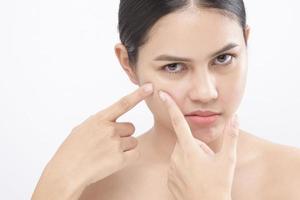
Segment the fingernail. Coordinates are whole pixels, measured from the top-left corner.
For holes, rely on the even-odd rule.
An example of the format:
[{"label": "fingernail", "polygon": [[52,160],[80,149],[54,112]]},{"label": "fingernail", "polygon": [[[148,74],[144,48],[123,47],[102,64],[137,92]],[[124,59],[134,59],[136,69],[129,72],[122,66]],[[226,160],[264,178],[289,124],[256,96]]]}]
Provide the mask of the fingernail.
[{"label": "fingernail", "polygon": [[153,85],[150,83],[148,83],[144,85],[143,88],[146,93],[149,93],[153,91]]},{"label": "fingernail", "polygon": [[165,101],[166,100],[166,96],[164,92],[160,91],[159,92],[159,96],[162,101]]}]

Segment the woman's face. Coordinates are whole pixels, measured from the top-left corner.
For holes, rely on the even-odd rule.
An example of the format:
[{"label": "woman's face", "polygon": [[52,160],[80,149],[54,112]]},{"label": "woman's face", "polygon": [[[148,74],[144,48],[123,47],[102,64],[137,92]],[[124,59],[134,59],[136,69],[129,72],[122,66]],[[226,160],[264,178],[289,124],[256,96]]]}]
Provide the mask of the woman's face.
[{"label": "woman's face", "polygon": [[200,125],[188,121],[194,137],[208,143],[215,139],[221,134],[226,121],[236,112],[243,96],[246,81],[247,65],[247,55],[245,41],[243,34],[243,30],[236,20],[225,16],[215,10],[201,9],[193,9],[180,12],[172,13],[160,19],[152,28],[149,33],[149,39],[139,50],[139,54],[137,64],[136,76],[140,85],[150,82],[153,83],[155,91],[153,96],[146,99],[146,103],[153,114],[156,122],[165,127],[172,128],[166,108],[158,96],[158,91],[162,90],[168,93],[175,101],[184,115],[197,110],[207,111],[206,110],[222,113],[220,117],[214,124],[207,126]]}]

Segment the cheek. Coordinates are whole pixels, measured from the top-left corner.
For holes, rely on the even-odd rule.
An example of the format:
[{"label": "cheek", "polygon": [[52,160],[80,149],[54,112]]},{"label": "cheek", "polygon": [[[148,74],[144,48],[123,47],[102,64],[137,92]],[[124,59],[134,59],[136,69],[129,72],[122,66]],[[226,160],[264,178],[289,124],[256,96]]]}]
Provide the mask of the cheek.
[{"label": "cheek", "polygon": [[152,83],[154,87],[154,91],[153,95],[146,100],[147,104],[151,110],[157,109],[160,108],[160,109],[164,106],[161,101],[159,97],[158,92],[161,90],[166,92],[177,102],[175,103],[180,103],[180,98],[181,100],[183,95],[182,91],[186,91],[185,86],[186,84],[181,81],[181,82],[168,79],[169,78],[158,75],[159,72],[154,70],[145,70],[140,72],[138,75],[139,77],[140,85],[142,85],[145,83]]},{"label": "cheek", "polygon": [[226,110],[228,115],[230,115],[236,112],[240,104],[244,94],[246,82],[246,72],[243,68],[243,70],[239,71],[231,76],[230,77],[226,77],[226,80],[222,80],[222,83],[219,84],[219,100]]},{"label": "cheek", "polygon": [[159,85],[152,82],[154,86],[154,91],[153,95],[147,98],[146,101],[149,107],[152,107],[159,110],[160,112],[165,109],[166,109],[164,104],[161,100],[159,96],[159,91],[161,90],[167,92],[178,105],[180,105],[180,104],[182,97],[183,94],[179,92],[183,90],[181,90],[175,87],[164,87]]},{"label": "cheek", "polygon": [[169,123],[169,118],[166,106],[164,104],[161,100],[158,94],[160,90],[167,92],[177,104],[180,108],[181,107],[183,99],[184,94],[179,91],[184,91],[181,84],[176,84],[176,86],[173,84],[167,83],[163,81],[155,81],[157,82],[152,82],[154,86],[154,94],[146,99],[146,103],[149,108],[153,114],[155,119],[166,125],[167,124]]}]

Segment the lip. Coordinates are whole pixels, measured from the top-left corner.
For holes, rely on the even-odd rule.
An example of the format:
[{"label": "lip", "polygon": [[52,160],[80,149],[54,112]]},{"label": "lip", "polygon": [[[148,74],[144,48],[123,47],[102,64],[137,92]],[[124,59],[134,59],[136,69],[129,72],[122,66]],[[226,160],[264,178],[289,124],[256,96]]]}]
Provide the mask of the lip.
[{"label": "lip", "polygon": [[220,113],[211,111],[204,111],[199,110],[192,112],[184,115],[187,116],[195,116],[206,117],[214,115],[220,115]]},{"label": "lip", "polygon": [[187,121],[189,121],[195,124],[202,125],[210,125],[216,122],[220,116],[221,114],[221,113],[210,111],[195,111],[190,113],[189,113],[185,115],[185,119],[186,117]]}]

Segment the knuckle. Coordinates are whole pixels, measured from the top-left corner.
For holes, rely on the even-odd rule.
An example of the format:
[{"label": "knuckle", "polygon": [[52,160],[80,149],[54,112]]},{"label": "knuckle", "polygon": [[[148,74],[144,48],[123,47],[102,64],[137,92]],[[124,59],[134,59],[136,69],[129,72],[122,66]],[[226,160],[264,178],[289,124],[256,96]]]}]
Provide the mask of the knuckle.
[{"label": "knuckle", "polygon": [[122,151],[121,143],[119,139],[115,138],[113,138],[110,142],[111,150],[113,153],[119,155]]},{"label": "knuckle", "polygon": [[118,152],[122,151],[120,139],[116,138],[113,138],[113,143],[114,149],[118,150],[116,151]]},{"label": "knuckle", "polygon": [[175,170],[176,168],[176,164],[175,166],[174,162],[172,162],[169,164],[169,168],[168,169],[170,173],[173,173]]},{"label": "knuckle", "polygon": [[145,94],[145,92],[141,90],[140,90],[136,93],[137,97],[137,98],[141,99],[144,98]]},{"label": "knuckle", "polygon": [[137,143],[134,138],[128,137],[129,138],[124,138],[122,144],[122,151],[124,151],[132,149],[136,147]]},{"label": "knuckle", "polygon": [[137,146],[138,142],[136,138],[130,137],[129,139],[130,147],[132,147],[132,148]]},{"label": "knuckle", "polygon": [[173,168],[175,163],[177,162],[178,158],[174,155],[172,155],[170,159],[170,167]]},{"label": "knuckle", "polygon": [[111,137],[114,137],[116,134],[116,128],[112,125],[108,125],[106,128],[106,134]]},{"label": "knuckle", "polygon": [[171,178],[175,175],[173,174],[176,174],[175,166],[172,166],[170,164],[167,170],[167,174],[169,178]]},{"label": "knuckle", "polygon": [[173,187],[171,186],[173,186],[170,180],[167,182],[167,186],[170,192],[171,191],[172,192],[173,191]]},{"label": "knuckle", "polygon": [[105,113],[104,111],[100,111],[100,112],[90,115],[87,119],[87,121],[93,121],[98,123],[102,123],[100,122],[105,121]]},{"label": "knuckle", "polygon": [[135,131],[135,126],[131,123],[127,122],[129,123],[122,124],[121,129],[122,127],[122,135],[126,135],[127,136],[132,135]]},{"label": "knuckle", "polygon": [[130,102],[127,96],[126,97],[122,97],[119,101],[120,106],[123,108],[125,108],[125,109],[130,107]]},{"label": "knuckle", "polygon": [[135,127],[132,123],[128,123],[128,131],[131,133],[135,132]]},{"label": "knuckle", "polygon": [[167,171],[167,175],[170,179],[173,175],[173,171],[170,169],[168,169]]},{"label": "knuckle", "polygon": [[105,115],[105,110],[104,110],[102,111],[101,111],[97,113],[90,116],[90,118],[96,118],[100,121],[104,120],[106,116]]},{"label": "knuckle", "polygon": [[171,118],[172,122],[174,125],[175,126],[179,126],[181,122],[180,118],[175,116],[172,116]]},{"label": "knuckle", "polygon": [[171,172],[170,174],[169,172],[168,177],[167,185],[170,190],[171,190],[175,189],[173,188],[175,183],[176,183],[176,181],[175,177]]}]

